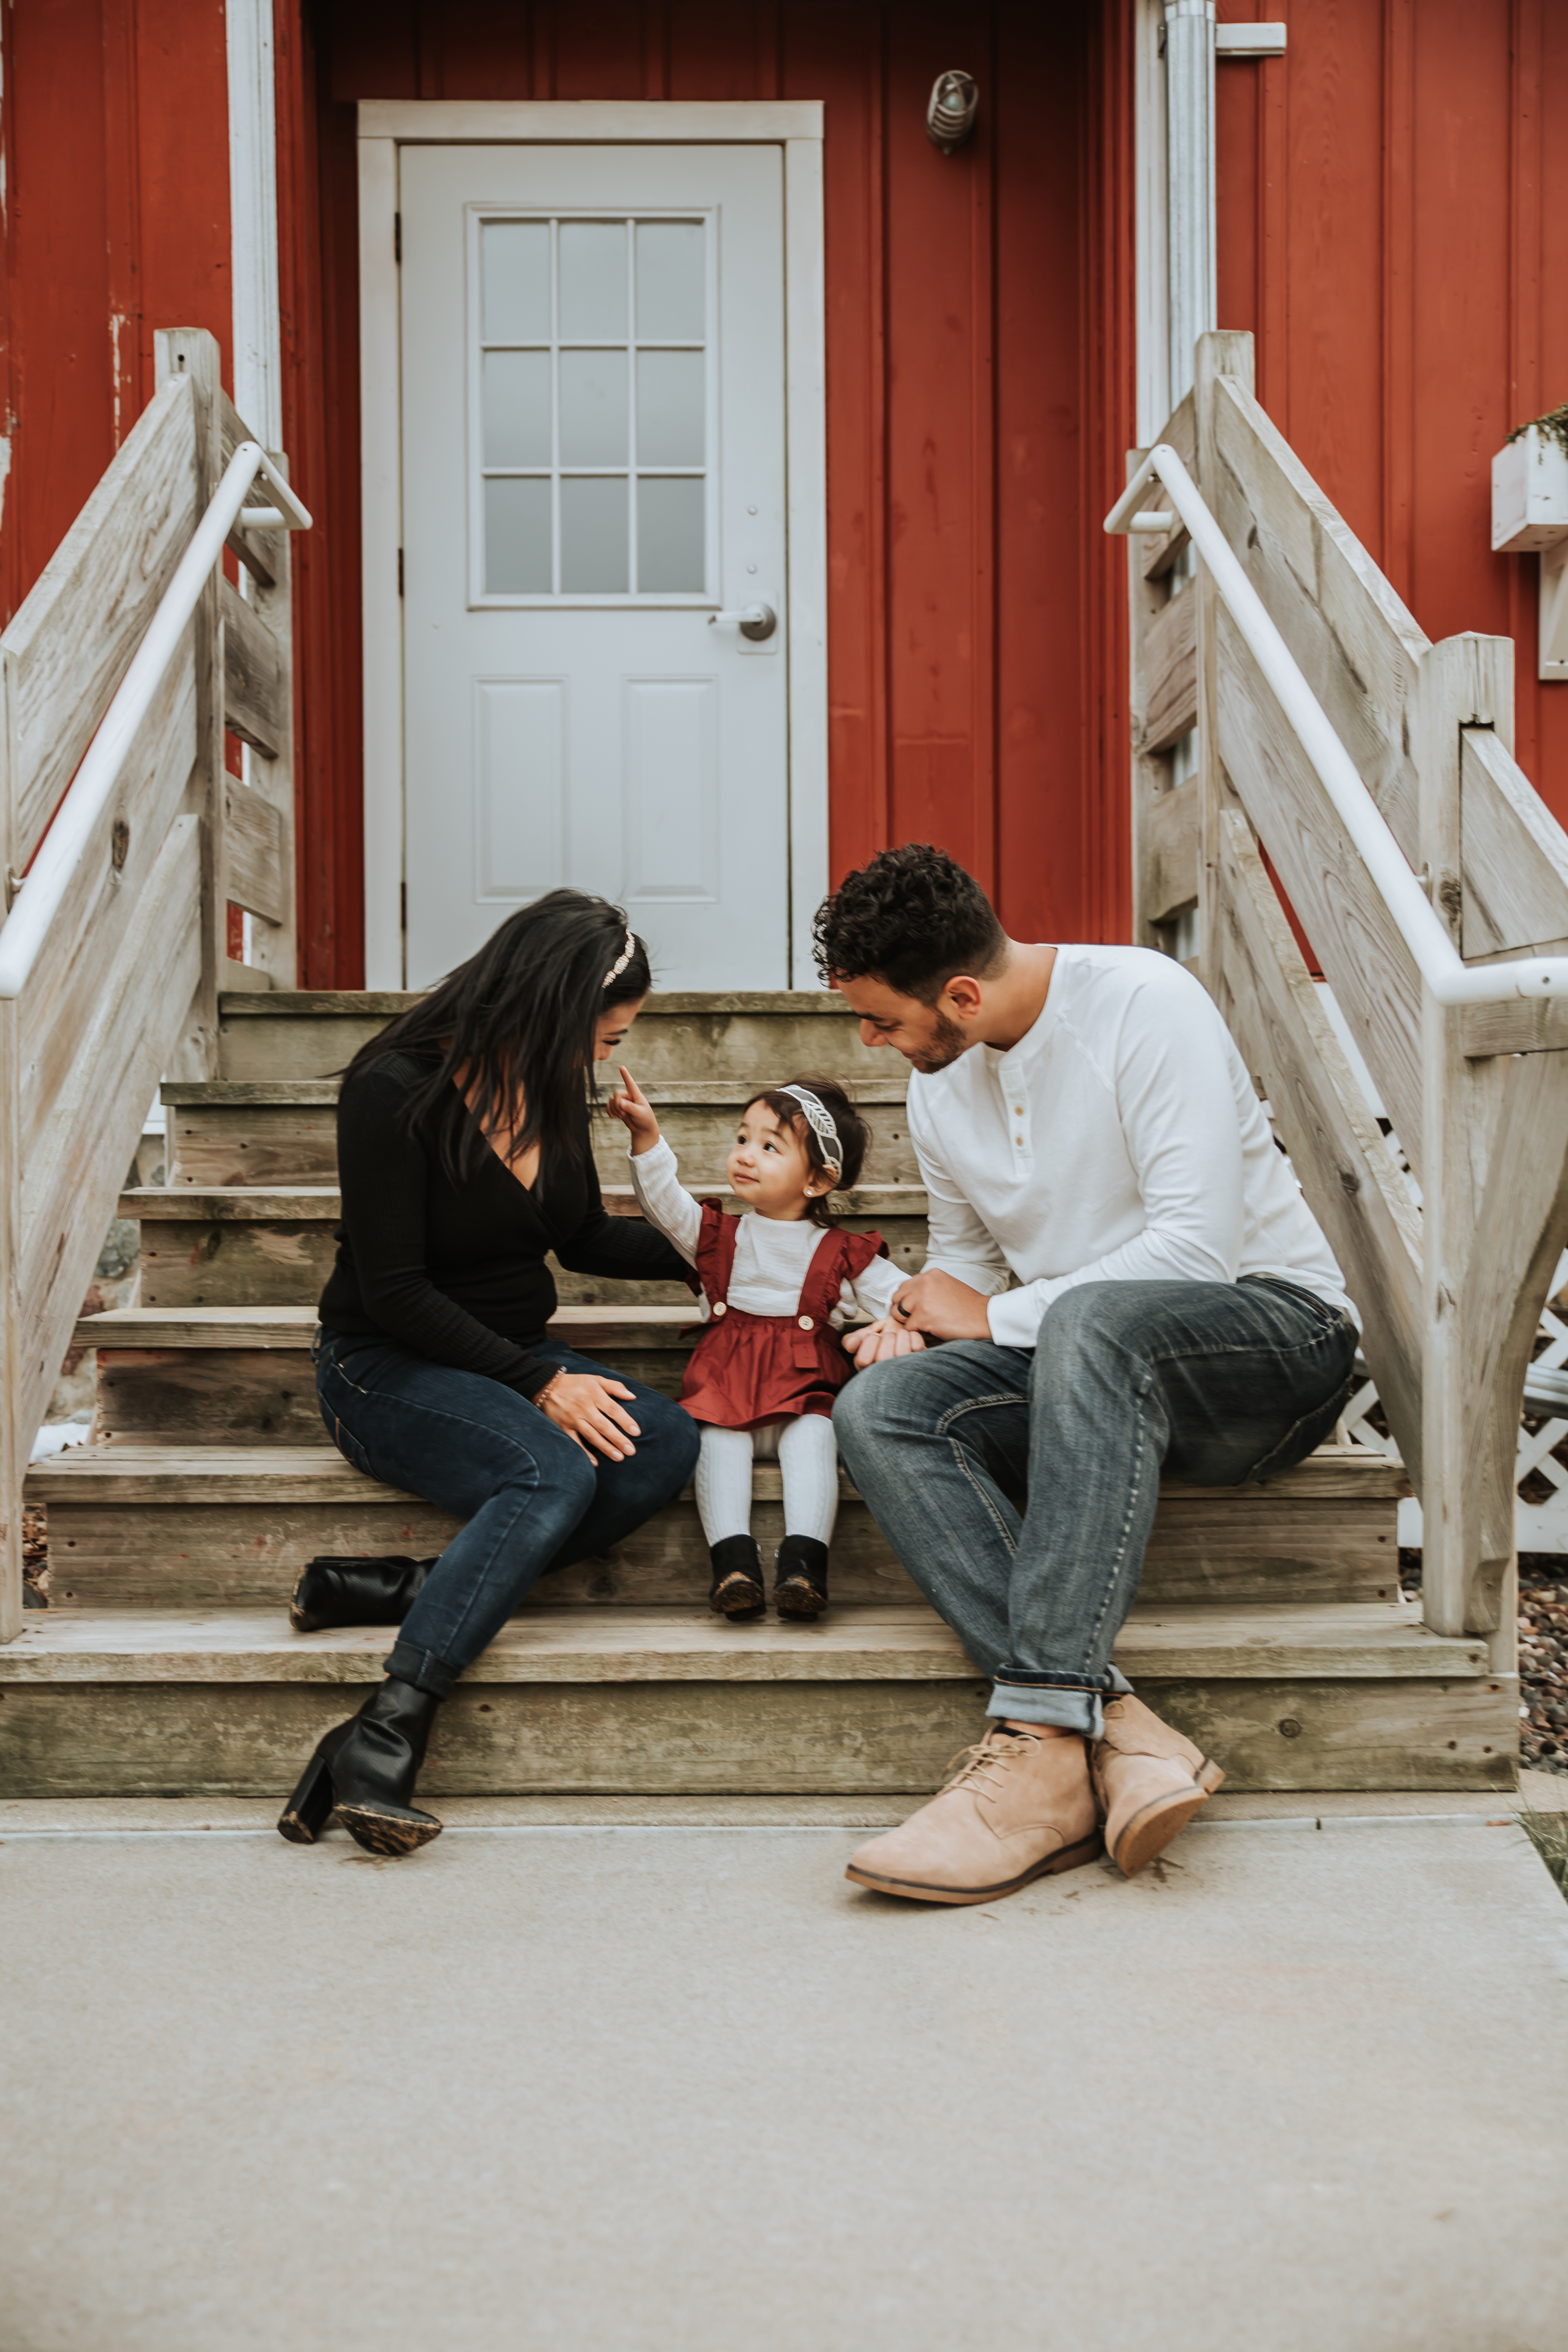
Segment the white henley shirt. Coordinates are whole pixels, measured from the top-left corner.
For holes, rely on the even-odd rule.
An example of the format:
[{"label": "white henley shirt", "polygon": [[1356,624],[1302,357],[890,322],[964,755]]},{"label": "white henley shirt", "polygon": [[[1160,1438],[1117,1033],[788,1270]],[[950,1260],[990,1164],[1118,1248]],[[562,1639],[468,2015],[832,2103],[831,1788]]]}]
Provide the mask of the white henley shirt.
[{"label": "white henley shirt", "polygon": [[939,1073],[911,1073],[907,1117],[931,1210],[928,1264],[987,1296],[991,1336],[1003,1346],[1033,1348],[1047,1307],[1067,1288],[1097,1280],[1234,1281],[1247,1274],[1286,1280],[1356,1316],[1342,1274],[1274,1139],[1243,1062],[1219,1012],[1199,982],[1171,959],[1148,949],[1077,945],[1058,948],[1046,1004],[1030,1031],[1007,1052],[978,1045]]}]

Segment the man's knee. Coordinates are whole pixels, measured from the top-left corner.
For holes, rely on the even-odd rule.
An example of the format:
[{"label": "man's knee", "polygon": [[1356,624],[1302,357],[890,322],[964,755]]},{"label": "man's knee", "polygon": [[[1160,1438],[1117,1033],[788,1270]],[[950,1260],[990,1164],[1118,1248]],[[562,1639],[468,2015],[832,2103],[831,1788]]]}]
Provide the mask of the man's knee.
[{"label": "man's knee", "polygon": [[1037,1379],[1067,1363],[1136,1352],[1147,1320],[1134,1284],[1105,1281],[1079,1285],[1062,1294],[1049,1306],[1041,1323],[1036,1352],[1035,1370]]},{"label": "man's knee", "polygon": [[895,1362],[869,1367],[856,1373],[836,1398],[831,1423],[842,1454],[852,1468],[855,1453],[885,1434],[889,1425],[887,1411],[887,1380],[881,1376],[896,1370]]}]

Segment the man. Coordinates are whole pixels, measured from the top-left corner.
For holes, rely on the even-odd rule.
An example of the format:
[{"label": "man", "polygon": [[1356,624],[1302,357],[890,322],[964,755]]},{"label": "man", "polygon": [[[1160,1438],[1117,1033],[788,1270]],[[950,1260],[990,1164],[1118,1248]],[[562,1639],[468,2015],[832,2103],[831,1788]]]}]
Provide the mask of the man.
[{"label": "man", "polygon": [[1135,1598],[1163,1467],[1195,1484],[1233,1485],[1286,1471],[1329,1434],[1349,1393],[1357,1332],[1340,1272],[1279,1150],[1236,1046],[1206,992],[1174,961],[1144,949],[1024,944],[1008,939],[976,883],[940,850],[913,845],[879,855],[822,906],[815,928],[820,971],[860,1015],[862,1039],[910,1061],[909,1123],[930,1205],[929,1257],[884,1320],[849,1339],[862,1370],[840,1395],[834,1423],[846,1465],[904,1566],[994,1682],[988,1734],[935,1800],[854,1854],[847,1875],[882,1892],[949,1904],[984,1901],[1094,1857],[1104,1844],[1129,1875],[1161,1851],[1225,1776],[1139,1701],[1111,1662],[1112,1643]]}]

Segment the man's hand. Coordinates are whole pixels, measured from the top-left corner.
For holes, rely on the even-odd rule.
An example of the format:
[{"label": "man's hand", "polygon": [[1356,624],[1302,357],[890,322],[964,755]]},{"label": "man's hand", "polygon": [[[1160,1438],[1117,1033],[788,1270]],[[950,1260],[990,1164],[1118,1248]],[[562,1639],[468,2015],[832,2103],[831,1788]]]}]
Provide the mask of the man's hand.
[{"label": "man's hand", "polygon": [[656,1114],[627,1070],[622,1066],[620,1073],[624,1087],[610,1094],[606,1106],[610,1114],[628,1129],[632,1139],[632,1156],[641,1156],[653,1149],[660,1141],[660,1132]]},{"label": "man's hand", "polygon": [[941,1270],[927,1270],[905,1283],[894,1297],[890,1320],[897,1326],[942,1339],[986,1339],[990,1337],[986,1297]]},{"label": "man's hand", "polygon": [[889,1317],[845,1333],[842,1343],[859,1370],[876,1362],[922,1350],[926,1343],[920,1332],[905,1328]]}]

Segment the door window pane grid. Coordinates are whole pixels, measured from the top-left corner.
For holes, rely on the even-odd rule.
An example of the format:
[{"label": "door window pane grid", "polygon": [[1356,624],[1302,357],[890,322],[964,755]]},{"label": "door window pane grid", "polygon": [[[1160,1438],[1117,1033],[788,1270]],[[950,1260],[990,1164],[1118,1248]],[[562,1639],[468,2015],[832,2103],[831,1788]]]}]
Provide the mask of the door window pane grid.
[{"label": "door window pane grid", "polygon": [[475,421],[481,597],[706,597],[709,541],[710,362],[707,226],[703,218],[560,216],[489,216],[479,222]]}]

